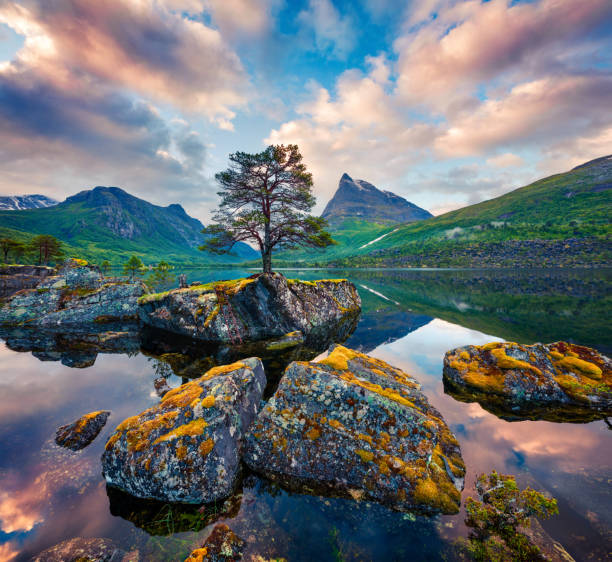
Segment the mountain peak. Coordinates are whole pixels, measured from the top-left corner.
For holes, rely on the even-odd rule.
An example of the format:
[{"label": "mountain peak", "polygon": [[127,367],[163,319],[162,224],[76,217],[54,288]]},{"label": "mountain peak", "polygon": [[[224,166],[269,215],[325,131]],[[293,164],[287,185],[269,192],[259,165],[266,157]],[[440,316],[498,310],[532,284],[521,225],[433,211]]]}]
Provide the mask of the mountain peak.
[{"label": "mountain peak", "polygon": [[345,172],[340,179],[338,189],[323,211],[322,216],[331,223],[339,223],[347,219],[354,218],[374,222],[378,221],[403,223],[426,219],[432,216],[429,212],[417,206],[403,198],[389,191],[383,191],[367,181],[359,179],[354,180]]},{"label": "mountain peak", "polygon": [[40,194],[31,194],[29,195],[0,196],[0,210],[22,210],[49,207],[58,204],[57,200],[48,197]]}]

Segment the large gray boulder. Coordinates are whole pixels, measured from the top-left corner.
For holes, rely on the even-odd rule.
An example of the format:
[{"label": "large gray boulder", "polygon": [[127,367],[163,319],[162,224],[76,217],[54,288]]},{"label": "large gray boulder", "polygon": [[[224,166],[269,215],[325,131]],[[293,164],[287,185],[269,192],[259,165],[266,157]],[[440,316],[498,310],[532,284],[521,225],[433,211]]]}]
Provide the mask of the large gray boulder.
[{"label": "large gray boulder", "polygon": [[257,414],[266,381],[263,367],[259,358],[249,358],[236,363],[211,369],[205,375],[166,393],[159,404],[123,421],[107,443],[102,457],[103,473],[108,484],[119,488],[137,497],[158,499],[163,501],[193,503],[208,503],[228,496],[232,493],[238,473],[244,432]]},{"label": "large gray boulder", "polygon": [[132,283],[104,278],[96,267],[88,265],[80,260],[70,260],[53,276],[47,277],[33,289],[27,289],[14,294],[0,309],[0,325],[9,326],[34,326],[45,329],[72,328],[83,330],[89,325],[98,327],[117,322],[138,322],[138,298],[145,293],[145,285],[140,281]]},{"label": "large gray boulder", "polygon": [[405,373],[381,361],[337,345],[327,358],[318,363],[294,362],[287,369],[275,394],[261,412],[247,434],[244,458],[246,464],[254,470],[290,488],[313,493],[338,495],[379,502],[399,510],[418,510],[429,513],[454,513],[458,511],[465,470],[458,443],[439,413],[429,404],[416,381]]},{"label": "large gray boulder", "polygon": [[343,328],[348,332],[354,328],[354,322],[361,310],[361,300],[354,285],[346,280],[303,281],[287,279],[280,273],[256,275],[246,278],[229,281],[221,281],[144,296],[139,300],[141,321],[156,328],[210,342],[239,343],[280,337],[291,332],[300,331],[307,340],[319,337],[330,331],[337,332],[341,340]]},{"label": "large gray boulder", "polygon": [[482,346],[465,346],[447,352],[444,359],[444,383],[446,392],[460,401],[480,403],[484,408],[501,417],[517,420],[524,419],[540,419],[563,422],[585,422],[612,415],[612,363],[610,359],[591,348],[564,342],[545,344],[524,345],[510,342],[493,342]]}]

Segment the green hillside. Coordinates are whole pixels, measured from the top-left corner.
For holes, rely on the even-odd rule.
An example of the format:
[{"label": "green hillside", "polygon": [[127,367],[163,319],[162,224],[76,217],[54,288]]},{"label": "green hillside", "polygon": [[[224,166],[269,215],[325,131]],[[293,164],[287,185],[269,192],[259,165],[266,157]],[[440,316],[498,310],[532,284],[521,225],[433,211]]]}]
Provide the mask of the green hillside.
[{"label": "green hillside", "polygon": [[15,211],[0,211],[0,237],[8,236],[25,242],[37,234],[50,234],[63,241],[67,254],[98,262],[106,259],[113,263],[122,263],[133,254],[137,254],[146,264],[163,260],[173,263],[192,263],[200,265],[237,262],[254,257],[255,253],[247,245],[238,246],[232,255],[220,256],[200,252],[196,247],[203,242],[202,223],[186,214],[181,205],[157,206],[135,197],[118,188],[99,187],[92,190],[84,191],[53,207]]},{"label": "green hillside", "polygon": [[[359,225],[349,224],[349,235],[343,235],[344,226],[333,233],[342,245],[317,254],[311,252],[308,262],[314,265],[354,266],[358,265],[457,266],[484,265],[489,261],[499,265],[512,265],[524,254],[536,261],[549,255],[553,265],[558,254],[573,252],[566,264],[571,265],[594,262],[598,264],[610,261],[610,218],[612,214],[612,157],[604,157],[587,163],[568,172],[548,177],[494,199],[418,222],[364,231],[363,236],[357,232]],[[281,255],[283,262],[290,262],[293,256]],[[364,240],[371,235],[370,244],[366,246]],[[387,234],[379,240],[372,242],[376,237]]]}]

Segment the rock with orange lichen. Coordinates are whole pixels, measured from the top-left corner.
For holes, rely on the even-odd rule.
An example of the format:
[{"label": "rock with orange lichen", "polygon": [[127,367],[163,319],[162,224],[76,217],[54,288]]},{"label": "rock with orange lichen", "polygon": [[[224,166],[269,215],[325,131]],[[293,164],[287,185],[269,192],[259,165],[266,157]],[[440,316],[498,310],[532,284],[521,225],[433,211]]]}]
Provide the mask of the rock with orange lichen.
[{"label": "rock with orange lichen", "polygon": [[564,342],[548,344],[521,345],[516,343],[493,342],[482,346],[467,346],[447,352],[444,359],[444,383],[446,392],[461,401],[480,403],[484,408],[501,417],[512,420],[529,419],[540,419],[563,422],[585,422],[612,415],[612,363],[609,358],[590,348]]},{"label": "rock with orange lichen", "polygon": [[242,559],[245,541],[238,536],[225,524],[219,523],[214,528],[202,547],[195,549],[184,562],[237,562]]},{"label": "rock with orange lichen", "polygon": [[465,469],[458,443],[439,413],[429,403],[412,377],[382,361],[337,345],[327,358],[319,362],[293,362],[286,370],[274,395],[252,425],[246,437],[244,459],[249,467],[289,488],[311,493],[336,495],[378,502],[399,510],[416,510],[428,513],[456,513],[459,509]]},{"label": "rock with orange lichen", "polygon": [[234,488],[240,465],[240,455],[244,432],[257,414],[266,379],[261,361],[257,358],[248,358],[233,364],[213,368],[201,377],[166,393],[159,404],[123,421],[108,441],[102,458],[103,472],[108,484],[119,488],[137,497],[173,502],[206,503],[229,496]]},{"label": "rock with orange lichen", "polygon": [[96,411],[84,415],[72,423],[62,426],[57,430],[55,440],[57,444],[75,451],[82,449],[91,443],[97,436],[106,423],[107,419],[111,411]]},{"label": "rock with orange lichen", "polygon": [[[303,342],[308,343],[332,332],[341,340],[354,330],[361,308],[361,301],[355,286],[346,279],[309,281],[290,280],[277,272],[228,281],[219,281],[155,294],[145,295],[139,299],[139,316],[145,325],[208,342],[240,344],[250,342],[285,337],[280,341],[271,342],[277,349]],[[287,341],[291,333],[293,341]],[[299,331],[301,335],[293,334]]]}]

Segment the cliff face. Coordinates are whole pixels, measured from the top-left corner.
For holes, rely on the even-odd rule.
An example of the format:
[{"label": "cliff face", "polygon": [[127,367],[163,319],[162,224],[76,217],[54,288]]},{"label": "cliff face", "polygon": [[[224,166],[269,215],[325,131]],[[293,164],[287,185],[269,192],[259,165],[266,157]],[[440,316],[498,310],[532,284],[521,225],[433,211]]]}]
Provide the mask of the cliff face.
[{"label": "cliff face", "polygon": [[380,221],[401,223],[418,221],[432,217],[431,213],[417,206],[392,192],[380,190],[373,185],[363,180],[353,180],[346,172],[341,178],[336,192],[321,215],[332,225],[338,224],[346,219],[360,219],[373,222]]}]

